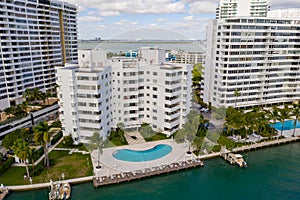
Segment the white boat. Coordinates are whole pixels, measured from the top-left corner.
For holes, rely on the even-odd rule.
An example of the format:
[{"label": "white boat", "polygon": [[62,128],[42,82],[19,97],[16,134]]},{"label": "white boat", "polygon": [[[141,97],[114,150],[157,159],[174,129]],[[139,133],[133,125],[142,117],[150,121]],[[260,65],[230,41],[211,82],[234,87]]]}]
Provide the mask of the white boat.
[{"label": "white boat", "polygon": [[49,200],[65,200],[70,199],[71,193],[71,188],[69,183],[65,181],[66,182],[59,182],[53,183],[51,180],[50,182],[50,186],[51,186],[49,194]]}]

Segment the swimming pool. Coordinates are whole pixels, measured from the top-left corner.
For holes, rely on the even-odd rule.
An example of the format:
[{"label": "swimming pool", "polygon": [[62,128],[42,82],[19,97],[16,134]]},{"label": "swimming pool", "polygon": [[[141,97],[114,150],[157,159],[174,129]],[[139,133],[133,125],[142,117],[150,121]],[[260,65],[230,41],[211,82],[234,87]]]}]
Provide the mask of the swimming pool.
[{"label": "swimming pool", "polygon": [[[290,130],[294,129],[294,120],[287,120],[289,121],[285,121],[284,125],[283,130]],[[274,128],[280,131],[281,131],[282,125],[282,123],[281,122],[277,122],[276,124],[275,122]],[[296,128],[300,128],[300,122],[298,121],[297,120],[296,127]],[[274,125],[270,124],[271,127],[274,127],[272,126]]]},{"label": "swimming pool", "polygon": [[139,162],[155,160],[161,158],[165,156],[171,152],[172,148],[170,145],[160,144],[150,149],[139,151],[127,149],[121,149],[114,152],[113,153],[113,157],[119,160],[133,162]]}]

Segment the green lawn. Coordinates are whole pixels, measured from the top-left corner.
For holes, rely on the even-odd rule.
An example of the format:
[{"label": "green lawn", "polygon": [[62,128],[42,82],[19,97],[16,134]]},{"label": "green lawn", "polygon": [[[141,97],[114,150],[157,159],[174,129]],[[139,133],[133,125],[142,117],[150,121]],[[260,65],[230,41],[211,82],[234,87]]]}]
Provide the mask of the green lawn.
[{"label": "green lawn", "polygon": [[11,167],[11,168],[7,170],[4,174],[0,175],[0,183],[3,183],[5,185],[20,185],[29,184],[29,182],[28,180],[24,180],[24,174],[26,174],[26,170],[25,167]]},{"label": "green lawn", "polygon": [[[39,183],[48,182],[50,178],[54,181],[62,179],[61,176],[63,172],[65,176],[65,179],[69,179],[87,176],[91,176],[93,173],[93,169],[89,153],[85,155],[78,153],[68,154],[68,151],[52,151],[49,155],[51,167],[47,169],[43,169],[38,176],[33,176],[33,183]],[[24,167],[12,167],[2,175],[0,177],[0,182],[6,185],[16,185],[29,184],[29,180],[25,181],[23,177],[26,171]],[[35,169],[42,168],[43,161],[37,166],[35,166]]]},{"label": "green lawn", "polygon": [[147,142],[157,141],[167,139],[169,138],[164,134],[160,133],[155,133],[157,134],[150,136],[152,137],[148,137],[144,138]]}]

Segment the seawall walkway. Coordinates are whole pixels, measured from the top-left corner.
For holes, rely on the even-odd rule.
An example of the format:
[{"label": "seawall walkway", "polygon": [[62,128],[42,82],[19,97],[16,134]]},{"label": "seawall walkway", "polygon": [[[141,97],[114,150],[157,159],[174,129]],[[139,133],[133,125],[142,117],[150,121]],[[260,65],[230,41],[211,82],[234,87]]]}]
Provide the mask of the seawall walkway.
[{"label": "seawall walkway", "polygon": [[[11,191],[16,191],[33,190],[40,189],[50,187],[50,182],[46,183],[34,184],[29,185],[25,185],[11,186],[7,186],[8,190]],[[71,184],[75,184],[87,182],[91,182],[93,180],[93,176],[90,176],[86,177],[76,178],[74,179],[64,180]]]}]

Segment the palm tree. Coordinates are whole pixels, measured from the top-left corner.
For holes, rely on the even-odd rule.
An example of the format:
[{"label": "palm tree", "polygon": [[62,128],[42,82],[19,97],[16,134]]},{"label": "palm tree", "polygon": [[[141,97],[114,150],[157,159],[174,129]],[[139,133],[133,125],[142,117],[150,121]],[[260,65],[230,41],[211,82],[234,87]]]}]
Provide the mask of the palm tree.
[{"label": "palm tree", "polygon": [[8,114],[8,118],[12,116],[10,115],[13,115],[14,110],[13,106],[11,106],[7,108],[3,111],[6,113],[7,116]]},{"label": "palm tree", "polygon": [[237,99],[240,95],[241,97],[241,94],[239,90],[237,88],[234,92],[234,96],[236,97],[235,100],[235,109],[236,107],[237,103]]},{"label": "palm tree", "polygon": [[294,127],[293,134],[292,136],[294,137],[295,136],[295,132],[298,119],[299,121],[300,119],[300,105],[299,103],[297,104],[293,104],[293,107],[292,114],[295,118],[294,121],[294,125],[293,123]]},{"label": "palm tree", "polygon": [[45,94],[46,100],[47,105],[49,105],[49,99],[52,95],[50,91],[51,90],[47,90]]},{"label": "palm tree", "polygon": [[271,122],[272,124],[272,128],[274,131],[274,127],[276,122],[279,118],[279,113],[278,108],[277,106],[273,106],[272,109],[271,109],[267,111],[266,110],[267,115],[267,119],[270,121],[273,121]]},{"label": "palm tree", "polygon": [[99,169],[101,168],[100,158],[100,155],[104,154],[103,153],[103,148],[104,142],[103,138],[98,132],[94,132],[91,138],[90,139],[90,145],[89,145],[93,151],[94,150],[97,149],[97,164],[96,168]]},{"label": "palm tree", "polygon": [[42,100],[43,100],[43,94],[38,88],[34,88],[32,91],[32,96],[35,101]]},{"label": "palm tree", "polygon": [[27,160],[31,157],[32,151],[30,147],[29,148],[29,144],[21,139],[17,139],[14,143],[12,149],[17,157],[24,161],[24,162],[26,169],[27,177],[30,177],[28,166]]},{"label": "palm tree", "polygon": [[49,131],[50,129],[47,122],[45,120],[44,122],[40,122],[38,125],[33,128],[34,132],[34,140],[37,144],[42,145],[43,145],[44,151],[44,166],[48,167],[50,166],[49,162],[48,151],[48,144],[50,141],[50,135]]},{"label": "palm tree", "polygon": [[279,109],[279,119],[282,124],[281,131],[281,135],[282,137],[284,126],[285,120],[290,119],[291,115],[290,111],[291,113],[291,111],[289,107],[287,106],[289,105],[284,105],[284,108],[280,109],[279,107],[278,111]]},{"label": "palm tree", "polygon": [[196,136],[193,141],[192,144],[192,145],[196,150],[200,150],[201,147],[204,140],[203,138]]}]

